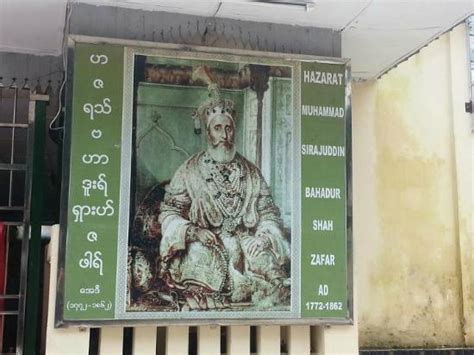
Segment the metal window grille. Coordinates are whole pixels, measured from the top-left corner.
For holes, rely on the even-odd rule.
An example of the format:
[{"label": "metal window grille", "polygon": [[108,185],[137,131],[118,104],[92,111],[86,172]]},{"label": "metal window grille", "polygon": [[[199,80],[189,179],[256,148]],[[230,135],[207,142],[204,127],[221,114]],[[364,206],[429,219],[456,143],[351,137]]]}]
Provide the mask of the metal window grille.
[{"label": "metal window grille", "polygon": [[5,87],[0,79],[0,221],[5,233],[1,233],[0,248],[4,262],[1,266],[0,288],[0,353],[22,353],[24,338],[24,329],[28,260],[28,251],[30,235],[30,218],[34,132],[36,101],[48,101],[48,96],[32,94],[26,80],[21,88],[17,84],[14,78],[9,87]]}]

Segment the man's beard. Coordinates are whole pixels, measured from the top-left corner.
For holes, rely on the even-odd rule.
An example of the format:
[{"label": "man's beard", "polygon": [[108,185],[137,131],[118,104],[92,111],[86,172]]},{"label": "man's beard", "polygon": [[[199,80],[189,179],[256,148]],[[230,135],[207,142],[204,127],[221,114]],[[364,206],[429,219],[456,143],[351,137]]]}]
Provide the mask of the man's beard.
[{"label": "man's beard", "polygon": [[225,143],[221,142],[215,145],[210,143],[208,145],[207,151],[213,160],[222,163],[226,163],[231,161],[234,159],[236,151],[235,148],[235,144],[227,142]]}]

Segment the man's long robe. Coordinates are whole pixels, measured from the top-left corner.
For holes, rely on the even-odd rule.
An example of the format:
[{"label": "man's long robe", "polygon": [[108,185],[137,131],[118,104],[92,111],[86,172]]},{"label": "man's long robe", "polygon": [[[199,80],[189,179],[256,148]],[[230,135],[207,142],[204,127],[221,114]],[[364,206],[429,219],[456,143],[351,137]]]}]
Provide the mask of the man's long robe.
[{"label": "man's long robe", "polygon": [[[274,205],[269,188],[257,167],[238,153],[230,163],[216,163],[205,151],[194,155],[182,164],[167,187],[159,218],[162,228],[162,238],[160,246],[160,254],[162,262],[174,283],[181,286],[192,285],[199,285],[210,291],[231,294],[233,301],[242,301],[249,297],[247,286],[256,278],[266,283],[279,278],[288,278],[288,269],[290,254],[290,245],[282,231],[278,208]],[[208,229],[216,235],[220,241],[220,245],[205,246],[199,241],[186,242],[186,230],[191,226]],[[256,256],[249,255],[249,247],[261,231],[266,233],[270,248]],[[222,184],[215,183],[223,180]]]}]

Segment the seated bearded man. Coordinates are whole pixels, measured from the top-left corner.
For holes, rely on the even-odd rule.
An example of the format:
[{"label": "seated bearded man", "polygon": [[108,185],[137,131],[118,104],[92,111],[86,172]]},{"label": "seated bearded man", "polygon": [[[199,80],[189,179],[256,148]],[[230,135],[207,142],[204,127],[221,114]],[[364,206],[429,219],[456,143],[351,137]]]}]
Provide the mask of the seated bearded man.
[{"label": "seated bearded man", "polygon": [[244,305],[258,309],[289,305],[289,268],[290,246],[282,231],[278,208],[274,205],[269,188],[257,167],[235,151],[235,117],[232,100],[213,99],[198,110],[206,127],[208,143],[207,150],[193,155],[179,167],[167,188],[164,200],[161,206],[159,220],[162,225],[162,238],[160,246],[161,266],[160,275],[171,287],[179,290],[186,300],[185,309],[212,309],[229,307],[230,303]]}]

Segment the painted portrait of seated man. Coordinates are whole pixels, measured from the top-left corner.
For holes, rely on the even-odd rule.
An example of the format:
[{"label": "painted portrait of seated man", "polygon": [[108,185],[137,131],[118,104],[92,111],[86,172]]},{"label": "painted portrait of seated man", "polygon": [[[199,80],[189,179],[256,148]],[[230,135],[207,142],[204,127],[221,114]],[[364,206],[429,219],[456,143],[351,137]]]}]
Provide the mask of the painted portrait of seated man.
[{"label": "painted portrait of seated man", "polygon": [[183,295],[186,301],[185,309],[227,309],[233,304],[246,304],[250,307],[260,309],[289,305],[290,291],[289,265],[290,257],[290,245],[283,232],[279,209],[274,203],[269,189],[259,169],[251,162],[236,151],[235,138],[237,119],[232,100],[222,98],[216,84],[209,83],[209,99],[200,106],[195,115],[201,122],[207,135],[207,149],[191,156],[177,170],[168,186],[160,208],[159,221],[161,225],[160,261],[159,275],[172,288]]}]

